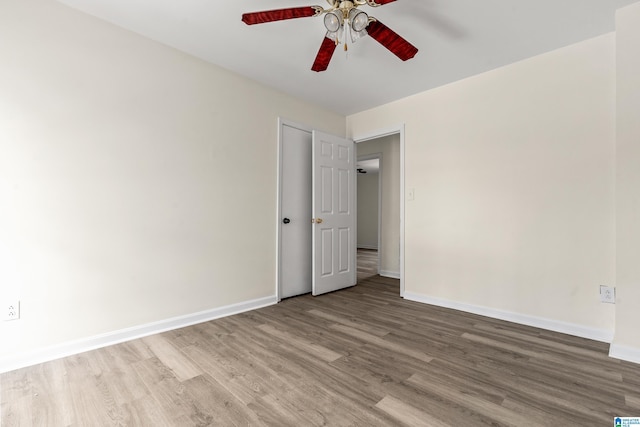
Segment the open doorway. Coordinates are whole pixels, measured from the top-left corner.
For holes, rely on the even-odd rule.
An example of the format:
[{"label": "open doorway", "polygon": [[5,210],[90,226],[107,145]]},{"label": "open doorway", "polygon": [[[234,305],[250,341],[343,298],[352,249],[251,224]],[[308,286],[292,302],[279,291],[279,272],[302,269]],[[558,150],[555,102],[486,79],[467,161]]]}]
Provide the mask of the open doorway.
[{"label": "open doorway", "polygon": [[[358,189],[358,234],[358,249],[376,250],[378,255],[378,274],[384,277],[400,279],[400,158],[399,135],[393,134],[384,137],[373,139],[357,144],[357,157],[363,173],[357,173]],[[377,161],[379,166],[377,170],[373,168]],[[369,171],[365,166],[369,165]]]},{"label": "open doorway", "polygon": [[380,254],[382,195],[382,172],[380,167],[382,162],[382,152],[371,154],[366,154],[357,156],[356,170],[357,208],[357,233],[356,237],[357,251],[357,266],[358,282],[376,275],[380,274]]},{"label": "open doorway", "polygon": [[[400,280],[400,295],[404,296],[404,125],[355,138],[358,167],[368,173],[358,174],[358,256],[359,276],[369,274],[374,267],[380,276]],[[370,173],[366,168],[375,165],[370,161],[378,158],[378,197],[377,202],[372,194],[376,179],[369,177]],[[377,222],[377,243],[371,232],[372,222]],[[374,210],[377,204],[377,216],[364,214],[362,210],[370,212]],[[362,197],[361,191],[369,194],[371,198]]]}]

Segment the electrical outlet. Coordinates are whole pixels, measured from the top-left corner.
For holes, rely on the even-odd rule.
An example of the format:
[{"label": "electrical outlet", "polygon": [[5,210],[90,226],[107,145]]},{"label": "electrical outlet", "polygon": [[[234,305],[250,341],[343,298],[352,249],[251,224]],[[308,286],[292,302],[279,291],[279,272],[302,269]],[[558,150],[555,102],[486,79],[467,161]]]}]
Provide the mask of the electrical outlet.
[{"label": "electrical outlet", "polygon": [[6,321],[17,320],[20,318],[20,301],[16,300],[9,303],[4,306],[4,320]]},{"label": "electrical outlet", "polygon": [[601,302],[615,304],[615,289],[616,288],[608,286],[602,285],[600,287],[600,294]]}]

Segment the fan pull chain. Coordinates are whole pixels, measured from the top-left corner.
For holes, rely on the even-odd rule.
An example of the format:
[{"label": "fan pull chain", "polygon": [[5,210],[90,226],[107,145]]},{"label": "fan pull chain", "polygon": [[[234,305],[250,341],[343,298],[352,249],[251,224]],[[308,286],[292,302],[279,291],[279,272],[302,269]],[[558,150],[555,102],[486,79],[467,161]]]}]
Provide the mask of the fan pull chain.
[{"label": "fan pull chain", "polygon": [[344,51],[347,52],[348,50],[348,45],[347,47],[348,40],[350,33],[350,29],[351,29],[348,21],[344,24],[343,25],[343,29],[344,47]]}]

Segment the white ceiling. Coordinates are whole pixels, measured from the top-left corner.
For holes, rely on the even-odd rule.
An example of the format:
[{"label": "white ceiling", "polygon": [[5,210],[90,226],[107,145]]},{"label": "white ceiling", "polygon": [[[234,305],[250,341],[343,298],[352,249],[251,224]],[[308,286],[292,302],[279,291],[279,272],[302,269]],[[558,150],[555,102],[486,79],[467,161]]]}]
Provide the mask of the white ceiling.
[{"label": "white ceiling", "polygon": [[341,114],[351,114],[596,36],[614,31],[615,10],[636,0],[401,0],[377,8],[361,7],[420,49],[414,59],[404,63],[368,36],[350,48],[348,56],[338,47],[327,71],[318,74],[310,69],[325,33],[322,18],[306,18],[249,26],[241,22],[241,13],[315,4],[328,7],[324,0],[58,0],[65,4],[258,81],[292,95],[315,103]]}]

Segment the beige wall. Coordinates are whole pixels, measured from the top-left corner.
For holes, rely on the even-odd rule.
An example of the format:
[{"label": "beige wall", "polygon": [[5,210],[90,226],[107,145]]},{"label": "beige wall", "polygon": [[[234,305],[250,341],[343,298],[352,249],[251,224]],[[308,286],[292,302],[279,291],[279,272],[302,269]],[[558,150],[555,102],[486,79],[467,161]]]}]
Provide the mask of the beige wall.
[{"label": "beige wall", "polygon": [[367,134],[381,128],[405,123],[405,186],[415,189],[415,201],[406,201],[405,264],[406,294],[448,304],[486,309],[487,313],[516,313],[516,317],[606,339],[614,333],[615,306],[599,303],[599,285],[615,283],[615,247],[614,180],[615,148],[615,35],[609,34],[347,117],[348,136]]},{"label": "beige wall", "polygon": [[345,118],[302,102],[194,58],[49,0],[0,1],[0,301],[18,297],[22,302],[22,319],[14,322],[0,322],[0,358],[87,337],[249,300],[275,295],[276,165],[278,115],[337,135],[345,135]]},{"label": "beige wall", "polygon": [[617,294],[616,333],[612,354],[640,362],[640,333],[637,328],[640,322],[640,154],[640,2],[618,10],[616,20],[617,36],[617,166],[616,199],[617,251]]},{"label": "beige wall", "polygon": [[382,162],[381,166],[382,180],[381,221],[380,274],[393,277],[399,277],[400,273],[400,146],[400,135],[396,134],[363,142],[357,144],[357,155],[361,156],[371,154],[382,153]]},{"label": "beige wall", "polygon": [[378,186],[379,174],[357,174],[357,248],[378,249],[378,216],[379,184]]}]

